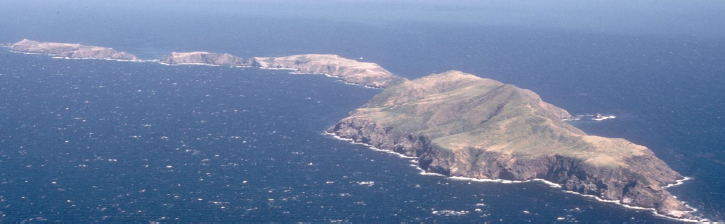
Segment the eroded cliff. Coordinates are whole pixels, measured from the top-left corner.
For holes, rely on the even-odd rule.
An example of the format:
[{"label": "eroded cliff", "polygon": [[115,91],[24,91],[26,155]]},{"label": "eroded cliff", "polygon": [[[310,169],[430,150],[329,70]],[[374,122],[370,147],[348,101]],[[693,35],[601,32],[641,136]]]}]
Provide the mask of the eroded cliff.
[{"label": "eroded cliff", "polygon": [[661,214],[680,218],[689,217],[690,210],[662,187],[684,178],[659,159],[646,147],[632,143],[624,139],[591,136],[561,120],[571,116],[564,110],[542,101],[540,97],[532,91],[456,71],[451,71],[410,81],[388,88],[332,127],[327,131],[338,136],[418,158],[418,165],[425,170],[446,175],[488,179],[531,180],[536,178],[550,181],[561,185],[563,189],[617,201],[629,205],[655,209]]}]

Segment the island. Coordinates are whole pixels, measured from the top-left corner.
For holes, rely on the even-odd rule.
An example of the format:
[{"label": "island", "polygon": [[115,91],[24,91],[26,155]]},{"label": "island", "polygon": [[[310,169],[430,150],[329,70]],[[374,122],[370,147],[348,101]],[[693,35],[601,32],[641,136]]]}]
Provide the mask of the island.
[{"label": "island", "polygon": [[174,52],[166,56],[159,60],[159,63],[170,65],[209,65],[218,66],[247,67],[252,65],[251,60],[238,57],[225,53],[213,53],[198,51],[196,52],[184,52],[180,53]]},{"label": "island", "polygon": [[661,214],[678,218],[691,218],[690,209],[667,191],[664,187],[684,178],[653,154],[650,149],[619,138],[608,138],[589,135],[562,120],[571,117],[567,111],[545,102],[535,92],[457,71],[450,71],[404,82],[385,89],[371,100],[328,129],[328,133],[359,143],[364,143],[383,150],[387,150],[416,158],[418,166],[425,171],[450,176],[486,179],[501,179],[519,181],[540,179],[557,184],[564,190],[593,196],[627,205],[654,209]]},{"label": "island", "polygon": [[109,60],[132,61],[138,61],[137,57],[129,53],[117,51],[111,48],[92,46],[87,46],[79,44],[47,42],[41,42],[26,39],[10,45],[10,49],[14,52],[30,54],[38,54],[75,59],[100,59]]},{"label": "island", "polygon": [[396,76],[376,63],[362,62],[341,57],[337,55],[325,54],[307,54],[303,55],[297,55],[282,57],[257,57],[253,58],[253,66],[268,69],[293,69],[295,73],[308,74],[323,74],[334,77],[347,83],[356,84],[377,88],[385,88],[405,81],[406,79]]},{"label": "island", "polygon": [[276,69],[291,70],[293,74],[323,74],[340,80],[347,83],[365,86],[375,88],[385,88],[402,82],[407,79],[396,76],[376,63],[361,62],[336,55],[328,54],[312,54],[296,55],[281,57],[254,57],[247,59],[235,56],[225,53],[213,53],[197,51],[198,52],[174,52],[160,59],[159,63],[170,65],[201,65],[222,66],[245,67],[256,67],[264,69]]}]

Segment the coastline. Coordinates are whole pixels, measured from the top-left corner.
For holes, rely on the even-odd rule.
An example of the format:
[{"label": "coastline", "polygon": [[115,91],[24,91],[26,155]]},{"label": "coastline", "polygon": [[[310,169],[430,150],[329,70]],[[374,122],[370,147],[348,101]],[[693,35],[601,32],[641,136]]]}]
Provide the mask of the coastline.
[{"label": "coastline", "polygon": [[[348,138],[344,138],[330,132],[324,131],[322,135],[325,136],[329,136],[335,139],[351,143],[357,145],[363,145],[372,150],[386,153],[396,155],[401,158],[411,161],[411,165],[421,172],[419,172],[420,175],[444,177],[444,178],[457,181],[469,181],[486,183],[515,184],[535,182],[539,182],[552,188],[560,189],[563,187],[559,184],[542,179],[536,178],[530,180],[522,181],[499,179],[485,179],[457,176],[448,176],[443,174],[425,171],[418,164],[418,158],[404,155],[400,153],[389,150],[381,149],[378,148],[366,143],[356,142],[352,139]],[[562,190],[562,192],[592,198],[600,202],[612,203],[629,209],[644,210],[650,211],[656,216],[682,222],[707,222],[707,219],[694,219],[678,218],[659,213],[655,208],[647,208],[625,204],[619,201],[604,199],[594,195],[589,195],[567,190]],[[662,187],[664,188],[668,188],[681,185],[688,180],[693,179],[689,177],[684,177],[683,179],[679,180],[675,183]],[[693,211],[681,211],[685,213],[692,213],[698,211],[695,209],[683,202],[683,204]]]},{"label": "coastline", "polygon": [[[323,73],[309,73],[299,72],[299,69],[293,68],[273,68],[253,66],[228,66],[231,68],[255,68],[265,70],[274,70],[289,71],[289,74],[300,75],[323,75],[327,77],[336,79],[338,81],[343,83],[347,85],[357,86],[361,86],[365,88],[374,89],[383,89],[381,88],[362,84],[358,84],[349,82],[343,80],[338,76],[334,76],[329,74]],[[202,66],[221,67],[225,67],[222,65],[217,65],[206,63],[182,63],[170,64],[158,61],[159,60],[148,60],[145,62],[156,62],[162,65],[169,66],[185,66],[183,65],[192,66]]]},{"label": "coastline", "polygon": [[[28,52],[24,52],[12,50],[9,50],[9,52],[13,53],[29,55],[39,55],[46,56],[50,57],[54,59],[77,60],[102,60],[109,61],[130,62],[140,62],[138,63],[153,62],[150,60],[142,60],[144,59],[132,60],[117,59],[107,58],[83,58],[65,57],[59,56],[52,54],[34,53]],[[6,48],[10,48],[8,45]]]},{"label": "coastline", "polygon": [[676,183],[669,184],[665,186],[662,187],[665,189],[666,189],[677,186],[684,184],[685,182],[692,179],[693,178],[687,177],[682,178],[684,179],[676,180]]},{"label": "coastline", "polygon": [[162,65],[169,66],[201,66],[220,67],[240,68],[256,68],[253,66],[237,66],[239,65],[233,66],[218,65],[206,63],[176,63],[172,64],[161,62],[160,60],[156,59],[152,60],[146,60],[149,62],[154,62]]}]

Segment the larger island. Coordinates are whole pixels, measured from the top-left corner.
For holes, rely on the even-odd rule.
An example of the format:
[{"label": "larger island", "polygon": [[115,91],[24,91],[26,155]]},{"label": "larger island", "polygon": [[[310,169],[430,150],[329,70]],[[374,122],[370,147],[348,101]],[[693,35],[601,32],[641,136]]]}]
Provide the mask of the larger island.
[{"label": "larger island", "polygon": [[681,218],[689,217],[690,209],[665,190],[665,186],[675,183],[683,177],[670,168],[647,148],[622,139],[590,136],[561,119],[572,117],[566,111],[543,101],[532,91],[456,71],[452,71],[405,82],[386,89],[371,100],[332,127],[327,131],[337,136],[417,158],[419,167],[426,171],[452,176],[486,179],[526,180],[543,179],[560,185],[563,189],[619,202],[623,204],[655,209],[661,214]]},{"label": "larger island", "polygon": [[[292,70],[296,74],[324,74],[347,83],[385,89],[371,100],[326,131],[336,136],[416,158],[418,166],[425,171],[451,176],[485,179],[499,179],[523,181],[540,179],[555,183],[565,190],[593,196],[627,205],[653,209],[660,214],[677,218],[693,218],[688,207],[667,191],[664,187],[681,181],[683,177],[654,155],[650,149],[623,139],[590,136],[563,120],[572,117],[567,111],[545,102],[535,92],[462,72],[452,71],[411,80],[395,76],[378,64],[358,61],[328,54],[312,54],[277,57],[256,57],[244,58],[225,53],[195,52],[172,53],[157,60],[146,60],[169,65],[203,65]],[[45,55],[76,59],[97,59],[131,61],[141,61],[135,56],[109,48],[65,43],[39,42],[26,39],[8,46],[13,52]]]}]

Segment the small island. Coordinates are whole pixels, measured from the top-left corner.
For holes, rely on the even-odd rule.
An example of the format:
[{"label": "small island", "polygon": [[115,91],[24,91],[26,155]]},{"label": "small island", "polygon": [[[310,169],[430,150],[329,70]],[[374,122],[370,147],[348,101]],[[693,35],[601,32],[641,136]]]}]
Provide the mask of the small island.
[{"label": "small island", "polygon": [[347,83],[364,85],[369,87],[380,88],[385,88],[402,82],[407,79],[395,76],[387,70],[375,63],[363,62],[344,58],[337,55],[325,54],[306,54],[304,55],[296,55],[284,57],[257,57],[253,58],[254,66],[269,69],[290,69],[295,70],[295,73],[310,74],[323,74],[337,78]]},{"label": "small island", "polygon": [[198,52],[184,52],[180,53],[174,52],[166,56],[159,60],[160,63],[170,65],[203,65],[224,66],[228,66],[247,67],[252,65],[251,60],[238,57],[225,53],[213,53],[197,51]]},{"label": "small island", "polygon": [[92,46],[87,46],[79,44],[47,42],[41,42],[26,39],[10,45],[10,49],[15,52],[30,54],[41,54],[50,56],[77,59],[100,59],[109,60],[132,61],[138,61],[137,57],[129,53],[117,51],[111,48]]},{"label": "small island", "polygon": [[657,158],[651,150],[623,139],[591,136],[564,121],[571,116],[567,111],[545,102],[534,92],[514,86],[456,71],[450,71],[405,82],[386,89],[360,108],[350,112],[349,116],[328,129],[328,133],[357,142],[416,158],[419,167],[425,171],[451,176],[485,179],[499,179],[521,181],[541,179],[560,185],[562,189],[634,206],[656,209],[658,213],[677,218],[689,218],[691,209],[665,190],[665,186],[676,183],[684,178]]},{"label": "small island", "polygon": [[265,69],[280,69],[291,70],[295,74],[324,74],[338,79],[344,82],[359,85],[376,88],[384,88],[404,81],[406,79],[395,76],[391,73],[377,64],[366,62],[361,62],[336,55],[326,54],[313,54],[297,55],[281,57],[255,57],[247,59],[224,53],[194,52],[185,52],[179,53],[175,52],[162,58],[159,62],[163,64],[172,65],[208,65],[217,66],[254,67]]}]

